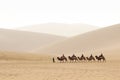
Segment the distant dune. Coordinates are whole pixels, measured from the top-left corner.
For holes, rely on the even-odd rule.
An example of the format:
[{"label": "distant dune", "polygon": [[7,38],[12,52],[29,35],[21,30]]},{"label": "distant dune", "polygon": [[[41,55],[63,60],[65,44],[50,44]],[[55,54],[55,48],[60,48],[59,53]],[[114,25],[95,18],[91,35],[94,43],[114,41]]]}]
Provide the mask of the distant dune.
[{"label": "distant dune", "polygon": [[28,53],[24,52],[26,53],[16,52],[2,51],[0,51],[0,61],[3,60],[9,61],[12,60],[16,61],[20,60],[21,61],[22,60],[23,61],[27,60],[25,61],[35,61],[33,60],[37,61],[35,60],[40,61],[42,61],[43,62],[47,60],[48,61],[52,61],[48,59],[51,59],[51,55],[46,54],[48,55],[42,54],[38,54]]},{"label": "distant dune", "polygon": [[98,27],[85,24],[69,24],[55,23],[45,23],[47,24],[42,24],[30,26],[19,28],[17,30],[31,31],[34,32],[46,33],[56,35],[65,36],[69,37],[79,35],[77,34],[82,34],[87,32],[100,28]]},{"label": "distant dune", "polygon": [[42,47],[49,44],[55,43],[62,40],[67,39],[64,37],[58,36],[46,34],[38,33],[23,31],[14,30],[4,29],[0,29],[0,51],[6,51],[21,52],[29,52],[33,49],[35,48]]},{"label": "distant dune", "polygon": [[34,51],[41,53],[52,54],[62,55],[60,54],[73,54],[73,53],[77,54],[80,53],[78,54],[82,53],[80,54],[85,53],[87,55],[86,53],[89,53],[89,55],[92,54],[100,54],[102,51],[105,55],[109,55],[111,54],[112,56],[117,55],[119,55],[119,56],[114,57],[114,58],[118,58],[120,57],[120,28],[120,24],[116,24],[118,25],[115,25],[107,27],[93,31],[80,35],[73,37],[61,42],[54,45],[51,45],[41,49],[40,48]]}]

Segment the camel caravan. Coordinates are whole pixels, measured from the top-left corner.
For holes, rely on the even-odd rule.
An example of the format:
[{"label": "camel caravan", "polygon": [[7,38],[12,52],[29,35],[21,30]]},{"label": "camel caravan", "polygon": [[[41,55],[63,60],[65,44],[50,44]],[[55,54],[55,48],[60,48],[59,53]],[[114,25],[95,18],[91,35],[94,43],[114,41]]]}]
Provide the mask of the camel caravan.
[{"label": "camel caravan", "polygon": [[[85,57],[82,53],[81,57],[78,57],[73,54],[72,56],[68,56],[68,59],[65,55],[64,57],[64,53],[61,57],[57,57],[57,59],[59,62],[78,62],[83,61],[87,62],[85,61],[90,62],[96,61],[101,62],[106,62],[106,60],[103,54],[102,54],[98,56],[96,56],[98,55],[94,56],[92,54],[88,57]],[[53,57],[53,61],[55,64],[55,59]],[[69,60],[70,61],[68,61],[68,60]]]}]

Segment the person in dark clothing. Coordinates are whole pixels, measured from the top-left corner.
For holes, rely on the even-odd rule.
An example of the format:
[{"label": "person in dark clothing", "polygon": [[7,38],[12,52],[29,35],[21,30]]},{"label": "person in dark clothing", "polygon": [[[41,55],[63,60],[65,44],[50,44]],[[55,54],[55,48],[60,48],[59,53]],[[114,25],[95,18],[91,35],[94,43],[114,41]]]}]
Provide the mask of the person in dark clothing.
[{"label": "person in dark clothing", "polygon": [[53,63],[55,63],[55,60],[53,56]]},{"label": "person in dark clothing", "polygon": [[75,59],[76,55],[75,57],[74,53],[72,57],[74,57]]}]

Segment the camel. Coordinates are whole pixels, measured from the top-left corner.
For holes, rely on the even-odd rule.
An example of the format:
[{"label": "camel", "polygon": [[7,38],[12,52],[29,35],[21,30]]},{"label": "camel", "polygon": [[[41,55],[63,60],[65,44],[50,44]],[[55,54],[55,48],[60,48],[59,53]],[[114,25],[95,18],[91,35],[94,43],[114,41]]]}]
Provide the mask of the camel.
[{"label": "camel", "polygon": [[87,60],[90,61],[95,61],[95,59],[91,53],[91,56],[90,57],[86,57]]},{"label": "camel", "polygon": [[85,58],[89,61],[90,61],[92,60],[88,57]]},{"label": "camel", "polygon": [[65,62],[67,62],[67,58],[64,56],[63,58]]},{"label": "camel", "polygon": [[78,61],[77,57],[75,56],[71,56],[73,57],[68,56],[68,60],[69,58],[70,62],[75,61],[75,62]]},{"label": "camel", "polygon": [[64,59],[59,57],[56,58],[61,62],[64,62]]},{"label": "camel", "polygon": [[82,56],[77,58],[81,61],[85,60],[83,61],[87,60],[86,59],[82,53]]},{"label": "camel", "polygon": [[94,57],[98,60],[98,63],[100,61],[101,63],[101,58],[97,56]]},{"label": "camel", "polygon": [[63,61],[67,62],[67,58],[65,56],[63,57],[57,57],[57,59],[61,62],[65,62]]},{"label": "camel", "polygon": [[70,62],[74,61],[74,58],[73,58],[69,56],[68,55],[68,60],[69,58]]},{"label": "camel", "polygon": [[84,60],[80,57],[77,58],[81,61]]},{"label": "camel", "polygon": [[104,61],[106,62],[106,60],[103,54],[102,53],[99,57]]}]

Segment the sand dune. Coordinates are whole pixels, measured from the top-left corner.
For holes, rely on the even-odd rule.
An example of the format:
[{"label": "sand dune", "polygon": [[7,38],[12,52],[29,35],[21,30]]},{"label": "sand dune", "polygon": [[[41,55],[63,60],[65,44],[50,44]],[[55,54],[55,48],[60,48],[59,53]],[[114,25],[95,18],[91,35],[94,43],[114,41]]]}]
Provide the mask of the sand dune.
[{"label": "sand dune", "polygon": [[[87,53],[92,54],[90,53],[94,54],[97,53],[97,54],[102,52],[106,54],[105,55],[109,54],[111,53],[112,55],[116,53],[117,54],[119,54],[120,50],[120,24],[116,25],[115,25],[108,27],[100,29],[90,32],[80,35],[73,37],[61,42],[54,45],[51,45],[41,49],[36,50],[36,52],[42,53],[53,54],[66,54],[81,53]],[[119,56],[115,56],[119,58],[120,56],[118,57]]]},{"label": "sand dune", "polygon": [[66,39],[67,38],[59,36],[51,35],[47,34],[37,33],[22,31],[12,30],[4,29],[0,29],[0,51],[5,51],[3,50],[7,51],[11,51],[15,52],[13,51],[20,52],[30,52],[30,50],[35,48],[42,47],[42,46],[58,42],[59,41]]},{"label": "sand dune", "polygon": [[[8,51],[0,51],[0,80],[114,80],[119,80],[120,78],[120,51],[120,24],[117,25],[115,25],[101,29],[84,34],[64,40],[62,37],[62,41],[58,43],[53,45],[48,44],[47,40],[46,43],[48,46],[46,45],[45,47],[38,50],[37,51],[35,50],[36,53],[40,53],[41,54],[23,53],[19,53],[19,50],[21,50],[21,49],[17,50],[18,46],[24,45],[25,47],[25,43],[31,44],[29,40],[29,39],[36,40],[35,36],[39,42],[38,36],[40,36],[40,41],[41,39],[41,35],[36,33],[24,32],[15,31],[7,30],[0,30],[0,38],[1,42],[0,49],[2,46],[2,49],[4,44],[5,49],[7,45],[7,50]],[[83,62],[69,63],[71,62],[63,63],[59,63],[55,57],[55,59],[56,63],[52,63],[52,57],[57,55],[57,56],[62,54],[64,53],[65,55],[75,53],[79,53],[77,55],[81,54],[79,52],[85,52],[84,54],[86,55],[87,50],[89,54],[94,52],[98,54],[98,52],[104,52],[105,56],[106,57],[107,57],[107,62]],[[9,52],[8,50],[12,50],[14,50],[13,49],[18,51],[18,52]],[[26,47],[25,50],[29,50]],[[117,60],[113,60],[115,58],[117,58]],[[51,40],[52,40],[53,39],[54,35]],[[56,40],[60,37],[54,39],[56,39]],[[111,60],[108,60],[108,59],[112,59]],[[43,39],[46,40],[46,38]],[[8,47],[13,47],[11,48]]]},{"label": "sand dune", "polygon": [[16,30],[20,30],[29,31],[36,32],[45,33],[57,35],[70,37],[73,36],[75,36],[79,34],[86,33],[86,32],[94,30],[100,28],[98,27],[85,24],[69,24],[55,23],[47,23],[45,24],[36,25],[25,27],[19,28]]}]

